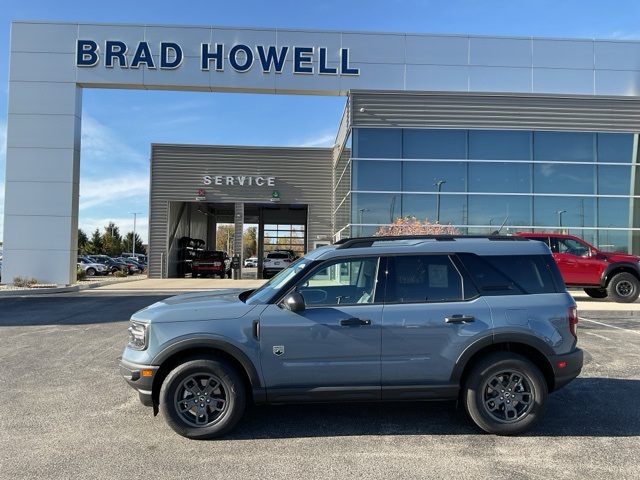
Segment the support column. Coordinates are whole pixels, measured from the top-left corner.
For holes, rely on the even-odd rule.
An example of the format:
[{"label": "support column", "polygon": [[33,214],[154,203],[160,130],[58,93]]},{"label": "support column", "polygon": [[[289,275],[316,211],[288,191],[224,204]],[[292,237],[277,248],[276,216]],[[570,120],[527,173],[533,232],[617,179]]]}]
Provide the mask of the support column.
[{"label": "support column", "polygon": [[[52,52],[36,42],[28,43],[34,25],[12,24],[11,62],[8,97],[8,110],[3,264],[3,281],[10,284],[16,276],[34,278],[39,282],[68,285],[76,282],[80,154],[81,107],[82,89],[76,85],[75,52],[76,27],[72,25],[56,26],[51,33],[57,39],[67,39],[68,43],[52,42],[62,50]],[[47,40],[40,34],[36,39]]]},{"label": "support column", "polygon": [[244,220],[244,204],[239,202],[234,205],[235,210],[234,213],[234,255],[238,255],[240,259],[240,266],[238,270],[234,271],[234,279],[238,279],[242,278],[243,256],[243,242]]}]

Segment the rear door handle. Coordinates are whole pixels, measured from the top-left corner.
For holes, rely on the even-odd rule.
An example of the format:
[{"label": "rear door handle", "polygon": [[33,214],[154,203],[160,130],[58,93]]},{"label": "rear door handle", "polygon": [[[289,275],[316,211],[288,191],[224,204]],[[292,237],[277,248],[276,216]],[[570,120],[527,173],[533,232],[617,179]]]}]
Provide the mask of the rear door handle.
[{"label": "rear door handle", "polygon": [[348,319],[344,319],[340,320],[340,325],[343,326],[354,326],[367,325],[371,325],[371,320],[369,319],[350,318]]},{"label": "rear door handle", "polygon": [[474,322],[476,317],[472,316],[468,316],[460,314],[456,314],[454,315],[445,317],[445,322],[448,323],[457,323]]}]

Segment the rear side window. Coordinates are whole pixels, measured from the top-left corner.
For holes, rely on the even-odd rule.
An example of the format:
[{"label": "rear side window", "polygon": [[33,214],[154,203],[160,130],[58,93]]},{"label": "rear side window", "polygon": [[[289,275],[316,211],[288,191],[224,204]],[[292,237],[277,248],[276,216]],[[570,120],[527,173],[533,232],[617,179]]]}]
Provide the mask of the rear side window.
[{"label": "rear side window", "polygon": [[557,285],[557,280],[551,268],[556,266],[550,264],[546,255],[496,256],[486,256],[482,257],[472,254],[461,254],[459,255],[477,287],[482,295],[511,295],[553,293],[563,290]]},{"label": "rear side window", "polygon": [[461,301],[477,295],[476,290],[454,263],[449,255],[443,254],[419,255],[396,256],[390,257],[388,270],[389,272],[387,285],[386,302],[391,303],[437,302],[454,301]]},{"label": "rear side window", "polygon": [[289,255],[285,253],[269,253],[267,256],[267,258],[274,259],[289,259]]}]

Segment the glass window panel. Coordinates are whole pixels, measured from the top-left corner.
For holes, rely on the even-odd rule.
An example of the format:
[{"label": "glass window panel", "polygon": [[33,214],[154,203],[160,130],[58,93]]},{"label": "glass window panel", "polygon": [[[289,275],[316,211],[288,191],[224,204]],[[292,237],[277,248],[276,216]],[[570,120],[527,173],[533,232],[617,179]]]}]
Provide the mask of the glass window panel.
[{"label": "glass window panel", "polygon": [[[421,221],[428,221],[435,224],[437,217],[437,194],[426,195],[406,194],[402,196],[402,209],[400,215],[403,217],[414,216]],[[466,223],[466,195],[458,195],[440,194],[440,224],[447,225],[462,225]]]},{"label": "glass window panel", "polygon": [[403,132],[403,158],[410,158],[435,159],[467,159],[467,130],[433,130],[405,129]]},{"label": "glass window panel", "polygon": [[565,197],[534,197],[534,225],[555,228],[562,226],[564,228],[591,227],[595,226],[595,213],[596,203],[595,198]]},{"label": "glass window panel", "polygon": [[531,196],[491,195],[469,195],[469,225],[485,225],[490,227],[495,226],[497,231],[504,222],[505,226],[500,233],[507,233],[508,226],[531,225]]},{"label": "glass window panel", "polygon": [[596,172],[595,165],[585,165],[563,164],[541,163],[539,164],[534,164],[534,177],[533,184],[535,193],[578,194],[596,194],[595,184]]},{"label": "glass window panel", "polygon": [[402,162],[398,161],[383,161],[361,160],[353,160],[352,183],[352,190],[395,191],[401,191],[401,172]]},{"label": "glass window panel", "polygon": [[354,158],[402,158],[402,129],[359,129],[354,129],[354,139],[353,154]]},{"label": "glass window panel", "polygon": [[463,285],[462,276],[447,255],[414,255],[410,256],[394,256],[394,273],[391,277],[392,284],[388,287],[387,301],[396,301],[400,303],[421,302],[463,301]]},{"label": "glass window panel", "polygon": [[[629,238],[632,232],[612,229],[610,228],[604,228],[597,231],[597,241],[593,243],[597,248],[603,251],[629,253]],[[633,232],[634,235],[640,235],[640,232]],[[638,239],[636,236],[635,242],[637,245]]]},{"label": "glass window panel", "polygon": [[598,194],[609,194],[613,195],[617,194],[624,195],[629,195],[631,188],[631,167],[614,165],[598,165]]},{"label": "glass window panel", "polygon": [[600,133],[597,135],[598,145],[597,149],[598,155],[598,162],[603,163],[633,163],[634,138],[634,134]]},{"label": "glass window panel", "polygon": [[614,227],[629,227],[630,220],[629,217],[629,208],[631,199],[627,198],[598,198],[598,222],[600,227],[604,229]]},{"label": "glass window panel", "polygon": [[523,163],[511,163],[506,162],[502,163],[492,162],[475,162],[469,164],[469,192],[476,192],[503,193],[529,193],[531,190],[531,165]]},{"label": "glass window panel", "polygon": [[471,130],[469,133],[469,159],[496,160],[514,160],[525,161],[531,159],[532,145],[532,132],[528,131],[481,131]]},{"label": "glass window panel", "polygon": [[436,182],[441,181],[446,181],[441,186],[441,191],[456,192],[466,192],[466,163],[458,162],[429,162],[403,161],[402,182],[404,192],[437,192]]},{"label": "glass window panel", "polygon": [[551,161],[580,162],[595,162],[595,133],[567,132],[548,132],[536,131],[534,134],[534,160]]},{"label": "glass window panel", "polygon": [[[351,216],[353,224],[364,224],[387,225],[393,222],[397,217],[393,210],[399,211],[398,199],[399,195],[387,194],[372,194],[354,193],[352,196],[352,205]],[[364,227],[361,229],[357,225],[352,230],[352,235],[359,236],[365,232]]]}]

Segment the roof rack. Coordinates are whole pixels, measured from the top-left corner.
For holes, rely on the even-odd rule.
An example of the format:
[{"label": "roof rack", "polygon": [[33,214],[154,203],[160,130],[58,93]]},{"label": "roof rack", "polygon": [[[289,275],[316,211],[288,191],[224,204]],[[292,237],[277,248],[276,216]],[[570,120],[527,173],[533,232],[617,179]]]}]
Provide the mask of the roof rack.
[{"label": "roof rack", "polygon": [[455,241],[457,239],[487,239],[491,241],[519,241],[528,240],[524,237],[500,235],[408,235],[406,236],[390,236],[370,237],[348,238],[340,240],[334,243],[339,246],[336,249],[361,248],[371,247],[374,243],[390,241],[415,240]]}]

